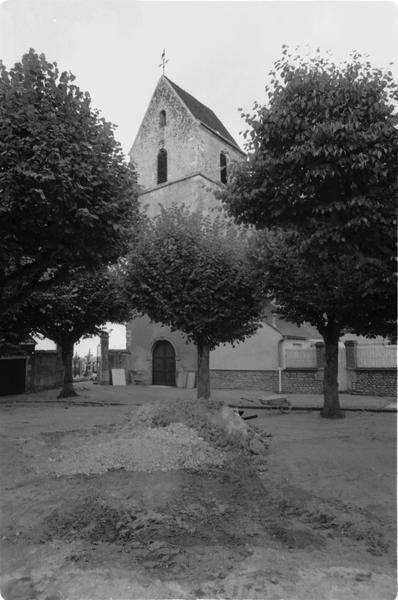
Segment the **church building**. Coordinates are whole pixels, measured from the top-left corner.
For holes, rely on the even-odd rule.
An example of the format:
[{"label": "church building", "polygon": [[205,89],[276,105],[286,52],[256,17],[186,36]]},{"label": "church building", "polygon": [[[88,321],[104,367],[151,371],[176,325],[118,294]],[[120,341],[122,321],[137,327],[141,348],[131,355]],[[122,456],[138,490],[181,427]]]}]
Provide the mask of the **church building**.
[{"label": "church building", "polygon": [[[158,82],[130,152],[130,158],[137,169],[141,206],[146,206],[149,216],[154,216],[159,210],[159,204],[167,208],[174,202],[187,204],[194,210],[206,211],[218,205],[213,191],[226,182],[228,166],[231,161],[243,159],[245,155],[213,111],[163,75]],[[143,383],[149,384],[185,386],[188,373],[197,371],[197,354],[195,345],[186,341],[185,335],[158,324],[150,323],[146,316],[127,324],[127,347],[131,354],[133,376]]]},{"label": "church building", "polygon": [[182,202],[191,205],[193,209],[206,210],[217,205],[213,193],[215,188],[226,182],[228,165],[233,160],[242,160],[245,155],[216,115],[207,107],[163,75],[158,83],[130,152],[130,158],[136,168],[141,188],[140,201],[142,205],[148,205],[148,214],[152,216],[158,211],[158,205],[168,206],[173,202]]},{"label": "church building", "polygon": [[[140,193],[139,200],[149,216],[154,216],[159,210],[159,205],[167,207],[174,203],[183,203],[195,210],[206,212],[221,205],[214,192],[227,182],[229,163],[245,159],[245,154],[213,111],[163,75],[158,82],[130,152],[130,158],[137,170]],[[196,346],[192,342],[187,343],[185,335],[180,332],[172,332],[169,327],[150,322],[149,318],[144,316],[129,323],[126,328],[127,348],[130,353],[130,372],[134,383],[185,387],[194,385],[197,362]],[[262,377],[255,376],[256,386],[274,385],[274,375],[280,365],[280,342],[287,337],[270,321],[254,336],[234,349],[228,345],[217,348],[210,356],[211,375],[217,387],[235,387],[231,382],[239,371],[264,372]],[[308,332],[295,330],[295,343],[313,336]],[[245,379],[246,389],[250,384],[250,377]]]}]

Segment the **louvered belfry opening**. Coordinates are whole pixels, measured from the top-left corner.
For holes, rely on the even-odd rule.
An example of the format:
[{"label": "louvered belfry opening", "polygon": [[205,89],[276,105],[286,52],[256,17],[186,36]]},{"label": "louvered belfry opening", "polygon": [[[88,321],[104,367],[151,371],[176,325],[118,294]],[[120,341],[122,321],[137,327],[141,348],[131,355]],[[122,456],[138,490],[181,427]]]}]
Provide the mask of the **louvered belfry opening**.
[{"label": "louvered belfry opening", "polygon": [[167,152],[165,149],[161,149],[158,154],[157,159],[157,183],[160,184],[166,182],[167,182]]},{"label": "louvered belfry opening", "polygon": [[226,156],[224,152],[220,152],[220,179],[222,183],[226,184],[227,182],[227,160]]}]

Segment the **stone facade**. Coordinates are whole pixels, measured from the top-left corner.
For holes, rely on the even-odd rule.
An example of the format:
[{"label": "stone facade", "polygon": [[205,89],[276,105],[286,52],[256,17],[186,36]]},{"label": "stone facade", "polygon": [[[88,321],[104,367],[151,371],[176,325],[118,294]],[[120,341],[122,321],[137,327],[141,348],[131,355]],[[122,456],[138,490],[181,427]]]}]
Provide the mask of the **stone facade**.
[{"label": "stone facade", "polygon": [[349,386],[349,391],[354,394],[396,397],[397,391],[397,371],[396,367],[362,367],[358,366],[358,343],[354,340],[348,340],[344,342],[346,354],[346,363],[348,372]]},{"label": "stone facade", "polygon": [[[229,389],[258,390],[261,392],[266,392],[279,393],[279,374],[278,370],[269,371],[263,370],[259,371],[251,370],[211,370],[211,387],[215,389]],[[316,369],[290,369],[286,370],[281,370],[281,393],[298,393],[321,394],[323,390],[323,371]]]},{"label": "stone facade", "polygon": [[257,390],[273,392],[278,392],[278,371],[236,370],[210,370],[210,384],[212,389],[230,389]]},{"label": "stone facade", "polygon": [[[130,152],[130,157],[137,170],[139,183],[145,190],[157,186],[157,153],[162,148],[166,148],[168,155],[168,181],[178,180],[182,175],[191,175],[199,170],[200,158],[205,150],[201,146],[201,141],[197,133],[199,126],[192,115],[182,105],[180,100],[165,78],[161,77],[153,95],[135,140]],[[163,109],[166,113],[166,125],[161,128],[159,116]]]},{"label": "stone facade", "polygon": [[370,369],[355,369],[355,377],[354,377],[351,384],[351,393],[366,395],[385,396],[391,396],[396,397],[397,391],[397,373],[396,369]]},{"label": "stone facade", "polygon": [[216,200],[215,193],[219,185],[201,174],[194,174],[184,178],[161,184],[140,194],[140,204],[145,210],[148,216],[153,217],[159,212],[159,205],[168,208],[174,203],[183,204],[193,209],[202,211],[204,213],[219,206],[219,202]]},{"label": "stone facade", "polygon": [[[186,203],[193,209],[206,210],[219,204],[213,193],[220,184],[220,152],[225,153],[228,162],[242,159],[244,153],[236,146],[204,125],[199,119],[195,117],[166,77],[161,76],[130,152],[130,158],[138,173],[138,182],[141,187],[140,201],[143,206],[148,205],[151,216],[158,212],[158,205],[168,206],[171,202]],[[167,150],[167,182],[157,184],[157,156],[160,149]],[[161,113],[165,114],[165,125],[160,117]]]},{"label": "stone facade", "polygon": [[[244,159],[244,154],[213,112],[167,78],[162,75],[154,92],[130,152],[130,157],[137,170],[140,189],[140,202],[150,217],[159,213],[159,205],[167,207],[172,203],[185,204],[194,210],[206,212],[214,208],[222,208],[214,193],[222,186],[221,154],[226,158],[227,170],[230,163]],[[305,338],[314,338],[312,333],[304,334],[296,325],[286,337],[275,324],[272,318],[253,337],[234,347],[227,344],[219,347],[210,354],[211,386],[217,388],[253,389],[275,392],[279,390],[279,368],[282,364],[282,355],[285,347],[301,345]],[[138,384],[153,384],[154,348],[163,340],[172,346],[175,355],[176,385],[185,387],[189,374],[197,370],[197,353],[195,345],[188,342],[183,334],[149,321],[146,316],[133,321],[127,325],[127,347],[130,352],[129,361],[129,370],[131,381]],[[317,370],[296,369],[282,372],[282,391],[319,393],[322,384]],[[167,180],[158,184],[158,155],[161,150],[167,151]],[[320,347],[318,351],[320,358],[324,349]]]},{"label": "stone facade", "polygon": [[[162,75],[154,92],[130,152],[130,159],[137,169],[141,205],[151,217],[159,213],[159,205],[168,208],[172,203],[183,204],[204,213],[221,206],[214,193],[221,187],[220,153],[224,153],[228,162],[241,159],[244,155],[213,112]],[[153,351],[157,342],[165,340],[174,348],[176,371],[176,386],[185,386],[189,373],[197,370],[197,353],[195,345],[187,342],[186,337],[180,332],[173,332],[167,327],[151,322],[145,316],[127,324],[127,348],[130,352],[128,369],[132,383],[152,384]],[[162,148],[167,151],[167,181],[157,184],[158,154]],[[211,129],[216,126],[221,134]]]},{"label": "stone facade", "polygon": [[319,394],[323,393],[323,369],[288,369],[282,371],[282,393],[298,393]]},{"label": "stone facade", "polygon": [[144,316],[131,322],[127,326],[127,347],[130,351],[129,365],[130,377],[132,383],[147,385],[152,385],[153,354],[153,350],[157,342],[165,340],[171,344],[175,353],[176,383],[178,387],[186,387],[188,373],[197,371],[197,350],[195,345],[187,340],[186,336],[182,333],[178,331],[172,331],[169,327],[156,323],[151,322],[148,317]]}]

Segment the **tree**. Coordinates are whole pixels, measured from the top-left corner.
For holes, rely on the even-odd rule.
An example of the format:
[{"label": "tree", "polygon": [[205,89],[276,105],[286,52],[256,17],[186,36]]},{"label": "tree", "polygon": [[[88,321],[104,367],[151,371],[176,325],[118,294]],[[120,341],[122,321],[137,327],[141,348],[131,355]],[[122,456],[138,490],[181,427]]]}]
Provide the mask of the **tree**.
[{"label": "tree", "polygon": [[126,268],[127,287],[131,301],[138,310],[146,314],[154,321],[170,326],[172,330],[181,330],[198,348],[198,397],[210,397],[209,366],[209,352],[219,344],[240,341],[254,333],[260,324],[260,303],[256,293],[256,281],[249,266],[247,255],[247,238],[244,231],[229,223],[223,217],[209,218],[198,212],[190,213],[187,208],[174,205],[168,210],[161,208],[160,214],[145,224]]},{"label": "tree", "polygon": [[27,317],[32,323],[35,318],[37,333],[54,341],[61,347],[64,370],[64,382],[59,397],[77,396],[73,386],[73,346],[80,338],[100,334],[104,325],[108,322],[125,322],[132,318],[134,312],[130,307],[124,289],[123,279],[120,270],[115,268],[104,268],[94,273],[81,270],[75,270],[73,277],[68,283],[64,283],[31,297],[31,303],[27,310],[36,315]]},{"label": "tree", "polygon": [[[267,282],[280,302],[282,314],[300,323],[305,320],[316,326],[325,339],[326,351],[324,416],[340,416],[336,379],[328,370],[334,370],[335,338],[348,330],[370,336],[389,332],[396,316],[395,289],[396,216],[398,137],[395,103],[398,98],[398,88],[390,73],[373,68],[356,52],[349,61],[340,66],[318,55],[310,60],[290,56],[285,46],[282,59],[276,62],[266,89],[268,100],[264,107],[256,103],[253,115],[244,115],[249,126],[248,160],[236,168],[222,198],[228,210],[238,222],[251,223],[259,229],[282,229],[286,234],[279,238],[279,246],[265,256],[274,261],[268,272]],[[321,319],[313,311],[313,304],[318,302],[329,308]],[[333,345],[325,329],[334,330]],[[333,305],[326,299],[329,293],[337,302]],[[288,277],[296,284],[289,287]],[[311,276],[315,286],[311,294]],[[349,291],[349,283],[358,288]]]},{"label": "tree", "polygon": [[373,279],[381,280],[381,276],[378,265],[358,265],[356,256],[338,255],[330,256],[328,261],[321,263],[309,259],[307,253],[301,250],[302,244],[296,233],[277,232],[272,234],[258,231],[251,256],[254,267],[257,271],[265,294],[277,304],[279,314],[288,320],[300,324],[308,322],[315,326],[325,341],[325,365],[323,386],[325,402],[321,415],[327,417],[343,416],[338,399],[338,346],[340,335],[347,333],[390,336],[395,329],[395,324],[391,314],[390,305],[394,302],[395,288],[391,286],[386,286],[387,294],[383,299],[369,282]]},{"label": "tree", "polygon": [[66,72],[60,73],[55,63],[48,63],[43,53],[39,57],[32,49],[9,71],[0,63],[0,338],[18,329],[18,311],[31,294],[68,279],[68,270],[77,266],[89,270],[117,260],[126,247],[129,231],[137,210],[137,188],[135,170],[125,162],[120,145],[114,138],[114,126],[100,117],[99,112],[91,108],[90,96],[73,84],[74,76]]}]

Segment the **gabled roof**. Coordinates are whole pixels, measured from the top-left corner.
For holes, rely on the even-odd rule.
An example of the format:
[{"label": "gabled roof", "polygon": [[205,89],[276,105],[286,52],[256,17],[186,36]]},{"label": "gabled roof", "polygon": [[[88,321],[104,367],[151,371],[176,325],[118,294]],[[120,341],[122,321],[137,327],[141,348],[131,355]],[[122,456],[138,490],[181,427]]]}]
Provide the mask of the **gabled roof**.
[{"label": "gabled roof", "polygon": [[293,339],[322,339],[316,328],[307,323],[305,323],[299,326],[277,315],[277,306],[272,302],[266,306],[264,310],[265,322],[270,326],[277,330],[284,338]]},{"label": "gabled roof", "polygon": [[164,77],[168,82],[195,118],[199,120],[203,125],[227,141],[242,153],[243,153],[228,131],[212,110],[200,102],[190,94],[181,88],[165,76]]},{"label": "gabled roof", "polygon": [[315,328],[310,325],[304,324],[300,326],[290,322],[282,319],[276,318],[275,326],[280,332],[284,337],[292,339],[322,339],[319,333]]}]

